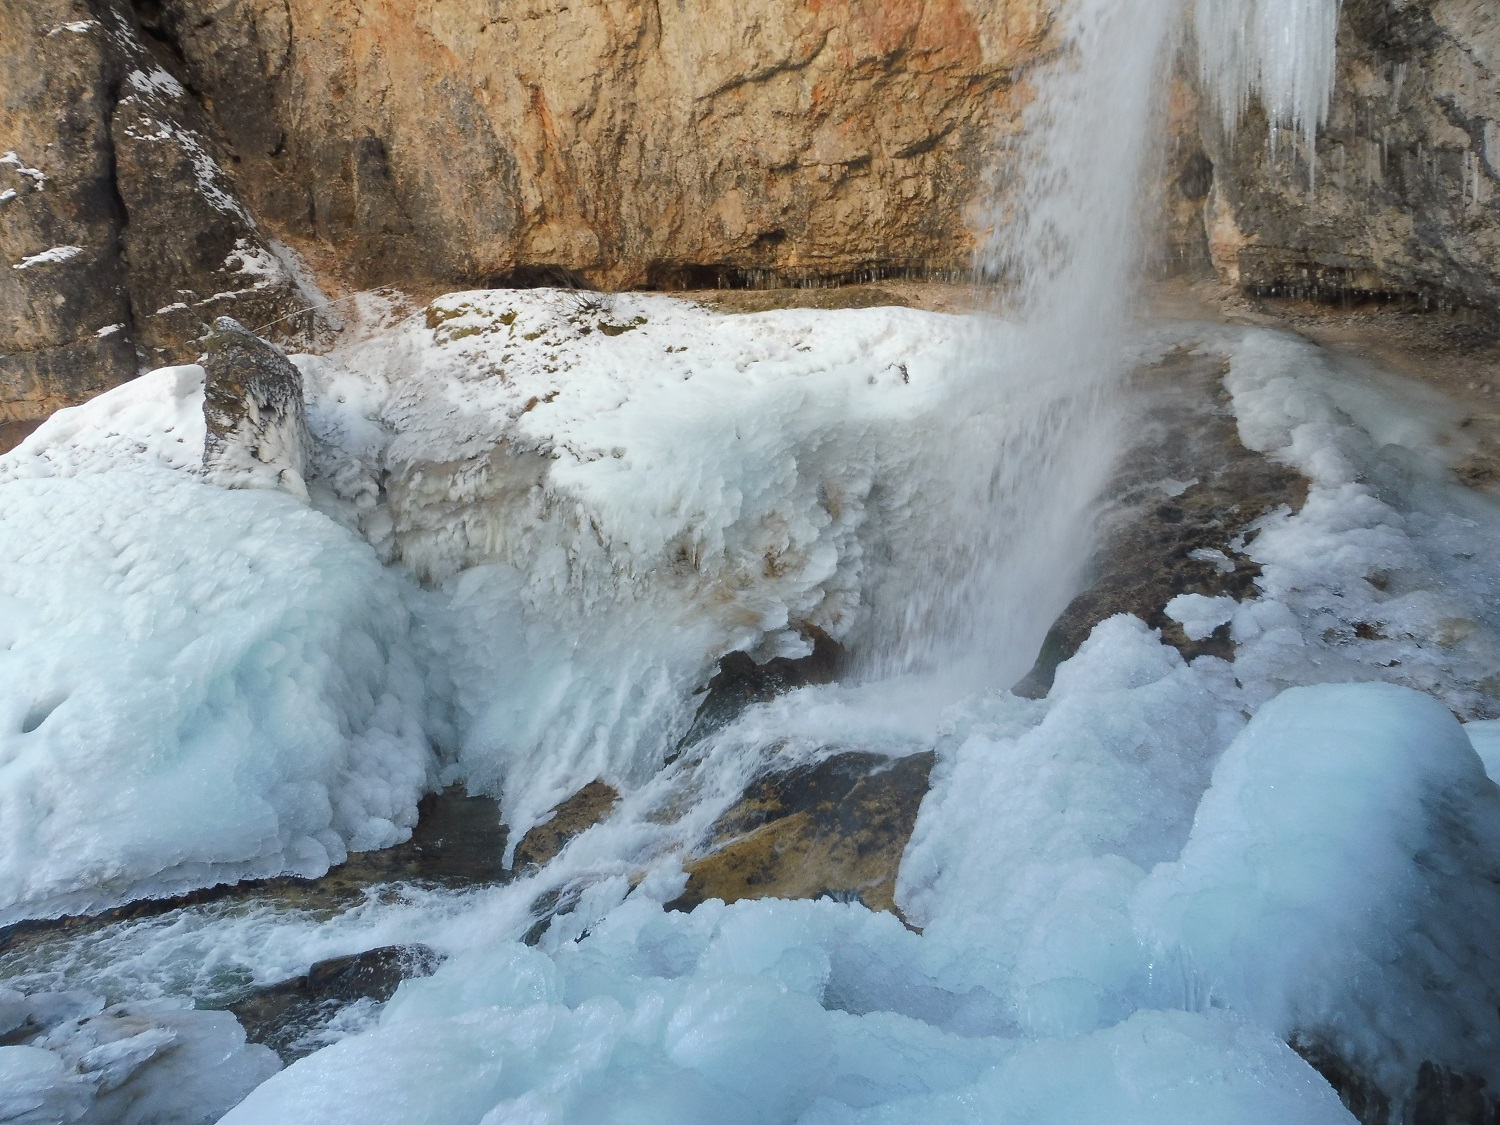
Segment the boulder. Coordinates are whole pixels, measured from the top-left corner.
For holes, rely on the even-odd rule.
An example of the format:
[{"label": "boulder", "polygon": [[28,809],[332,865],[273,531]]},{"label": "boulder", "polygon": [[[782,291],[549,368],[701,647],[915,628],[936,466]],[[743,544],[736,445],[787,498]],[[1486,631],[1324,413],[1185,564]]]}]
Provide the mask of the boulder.
[{"label": "boulder", "polygon": [[219,317],[206,339],[204,416],[206,424],[203,467],[205,478],[226,488],[279,488],[305,501],[308,497],[305,477],[312,454],[300,373],[283,354],[229,317]]}]

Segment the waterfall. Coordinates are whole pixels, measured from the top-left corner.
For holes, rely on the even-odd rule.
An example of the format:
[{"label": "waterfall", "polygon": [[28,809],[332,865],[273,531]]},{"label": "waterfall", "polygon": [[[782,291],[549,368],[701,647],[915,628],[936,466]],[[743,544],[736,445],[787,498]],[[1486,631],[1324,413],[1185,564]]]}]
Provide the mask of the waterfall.
[{"label": "waterfall", "polygon": [[1186,17],[1191,15],[1204,91],[1231,128],[1253,96],[1262,100],[1273,125],[1301,129],[1311,155],[1315,130],[1326,120],[1332,81],[1339,0],[1195,0],[1188,12],[1184,0],[1073,0],[1060,15],[1053,50],[1029,81],[1034,90],[1019,140],[998,152],[1000,172],[985,208],[975,273],[998,286],[997,309],[974,324],[965,399],[944,432],[920,434],[946,513],[928,518],[920,564],[901,559],[900,578],[874,590],[878,675],[923,668],[968,669],[955,687],[1011,682],[1024,673],[1046,630],[1081,581],[1090,548],[1094,508],[1119,446],[1115,394],[1128,367],[1126,342],[1149,223],[1148,186],[1159,169],[1166,80]]}]

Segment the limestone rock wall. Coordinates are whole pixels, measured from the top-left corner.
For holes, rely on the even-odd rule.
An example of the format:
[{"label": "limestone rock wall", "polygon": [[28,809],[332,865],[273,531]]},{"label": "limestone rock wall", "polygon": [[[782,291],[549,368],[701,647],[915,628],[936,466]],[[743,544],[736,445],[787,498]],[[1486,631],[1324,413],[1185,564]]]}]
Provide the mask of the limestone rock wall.
[{"label": "limestone rock wall", "polygon": [[309,304],[270,242],[241,203],[225,166],[231,160],[199,104],[162,65],[129,11],[103,0],[27,0],[0,5],[0,400],[0,423],[39,418],[155,366],[197,354],[197,339],[213,316],[231,311],[257,327]]},{"label": "limestone rock wall", "polygon": [[453,0],[161,0],[150,25],[180,50],[187,81],[203,95],[241,157],[240,181],[252,208],[298,237],[337,248],[342,266],[362,285],[414,277],[449,284],[567,275],[608,286],[691,285],[768,277],[833,277],[880,269],[961,269],[968,261],[965,215],[993,137],[1017,120],[1016,68],[1035,58],[1049,23],[1047,0]]},{"label": "limestone rock wall", "polygon": [[1255,109],[1229,137],[1214,116],[1202,114],[1202,136],[1214,169],[1204,217],[1214,264],[1225,278],[1258,293],[1388,299],[1500,309],[1500,5],[1493,0],[1344,0],[1339,31],[1337,81],[1329,123],[1317,142],[1316,187],[1301,138],[1281,132],[1274,157],[1265,116]]}]

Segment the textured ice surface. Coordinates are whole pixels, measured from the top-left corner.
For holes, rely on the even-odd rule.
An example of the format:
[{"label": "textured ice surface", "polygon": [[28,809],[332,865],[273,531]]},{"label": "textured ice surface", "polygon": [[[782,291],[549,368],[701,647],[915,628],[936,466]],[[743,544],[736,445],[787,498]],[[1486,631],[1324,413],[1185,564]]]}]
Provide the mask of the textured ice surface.
[{"label": "textured ice surface", "polygon": [[1464,726],[1474,748],[1480,757],[1490,778],[1500,783],[1500,720],[1473,721]]},{"label": "textured ice surface", "polygon": [[1207,657],[1189,666],[1134,620],[1114,618],[1062,667],[1049,700],[977,699],[954,711],[938,747],[939,769],[903,868],[899,899],[920,936],[890,917],[835,902],[707,904],[688,914],[661,911],[671,880],[599,887],[533,949],[449,927],[454,956],[433,977],[404,984],[375,1027],[298,1063],[256,1091],[227,1121],[270,1122],[299,1110],[328,1121],[1092,1121],[1350,1121],[1331,1089],[1285,1045],[1290,1036],[1334,1050],[1400,1100],[1423,1060],[1493,1079],[1496,1009],[1500,797],[1450,713],[1427,696],[1384,683],[1299,688],[1272,701],[1243,729],[1230,665]]},{"label": "textured ice surface", "polygon": [[1395,685],[1364,683],[1290,689],[1264,706],[1219,762],[1181,857],[1156,868],[1132,905],[1142,931],[1179,960],[1191,993],[1231,1007],[1279,1034],[1320,1042],[1389,1091],[1401,1091],[1423,1060],[1495,1081],[1500,1074],[1500,936],[1500,795],[1452,714],[1433,698]]},{"label": "textured ice surface", "polygon": [[1249,545],[1236,545],[1262,566],[1258,597],[1236,609],[1230,632],[1238,645],[1234,665],[1254,707],[1287,685],[1378,678],[1434,694],[1464,717],[1490,718],[1500,709],[1500,684],[1494,677],[1500,646],[1500,575],[1492,561],[1500,555],[1500,504],[1453,482],[1445,463],[1463,431],[1445,432],[1442,418],[1421,390],[1342,369],[1307,342],[1270,331],[1228,333],[1217,342],[1232,359],[1225,386],[1230,391],[1242,443],[1286,462],[1307,476],[1312,487],[1302,511],[1272,513],[1259,522]]},{"label": "textured ice surface", "polygon": [[1350,1120],[1329,1088],[1280,1041],[1223,1013],[1147,1012],[1092,1037],[1038,1042],[952,1033],[942,1012],[961,999],[933,985],[926,945],[891,917],[835,903],[709,903],[690,914],[669,913],[642,896],[616,908],[580,941],[562,943],[548,955],[515,943],[453,959],[431,979],[404,983],[377,1028],[308,1058],[267,1083],[224,1119],[232,1125],[300,1117],[327,1122],[627,1122],[1070,1121],[1103,1119],[1160,1122],[1279,1120],[1340,1123]]},{"label": "textured ice surface", "polygon": [[179,1002],[163,1001],[105,1006],[99,997],[81,993],[44,995],[30,998],[0,988],[0,1027],[25,1037],[26,1042],[0,1047],[0,1121],[22,1125],[106,1125],[209,1125],[281,1067],[278,1058],[265,1046],[247,1044],[243,1031],[230,1013],[188,1010]]},{"label": "textured ice surface", "polygon": [[93,908],[148,893],[166,893],[249,876],[321,873],[351,850],[386,846],[406,837],[433,769],[423,727],[424,685],[410,650],[409,615],[398,578],[382,568],[366,544],[291,497],[263,492],[230,492],[206,485],[184,470],[201,456],[201,372],[180,367],[155,373],[72,411],[62,411],[0,462],[0,857],[0,920]]},{"label": "textured ice surface", "polygon": [[[1001,642],[984,660],[986,676],[1006,682],[1023,674],[1081,564],[1088,509],[1109,448],[1046,422],[1066,407],[1067,387],[1030,378],[1021,333],[993,323],[985,340],[1009,376],[959,360],[974,326],[963,319],[898,308],[724,316],[672,298],[539,291],[457,293],[325,358],[298,358],[310,390],[309,423],[320,443],[313,501],[435,589],[423,616],[434,647],[446,657],[434,690],[449,702],[457,760],[447,776],[502,795],[515,833],[595,776],[637,785],[677,743],[691,721],[691,698],[725,652],[740,648],[761,657],[806,655],[815,629],[895,667],[931,660],[921,645],[934,636],[959,649]],[[972,466],[998,463],[1025,475],[1025,487],[999,487]]]},{"label": "textured ice surface", "polygon": [[1184,632],[1189,639],[1196,641],[1205,639],[1221,626],[1229,622],[1238,604],[1230,597],[1207,597],[1201,594],[1189,593],[1177,595],[1168,602],[1165,608],[1167,615],[1183,626]]}]

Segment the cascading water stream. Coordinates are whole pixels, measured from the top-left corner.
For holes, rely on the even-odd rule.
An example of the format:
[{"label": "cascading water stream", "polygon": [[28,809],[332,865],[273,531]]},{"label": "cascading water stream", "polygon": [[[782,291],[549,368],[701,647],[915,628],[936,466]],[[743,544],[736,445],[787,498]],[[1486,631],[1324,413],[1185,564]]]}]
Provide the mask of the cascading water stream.
[{"label": "cascading water stream", "polygon": [[904,559],[877,586],[868,672],[876,676],[935,667],[960,690],[1013,681],[1025,671],[1045,631],[1076,587],[1090,548],[1095,502],[1118,450],[1116,394],[1130,363],[1126,348],[1144,246],[1154,222],[1146,201],[1165,138],[1161,126],[1171,57],[1190,14],[1203,87],[1231,133],[1253,96],[1264,104],[1272,126],[1301,129],[1311,163],[1316,132],[1328,114],[1339,0],[1195,0],[1189,13],[1183,0],[1074,0],[1060,15],[1051,58],[1032,79],[1034,94],[1019,141],[999,153],[1002,164],[985,217],[989,229],[976,256],[976,273],[1003,293],[992,316],[975,318],[959,422],[946,432],[913,435],[932,478],[944,482],[943,515],[935,516],[922,561]]}]

